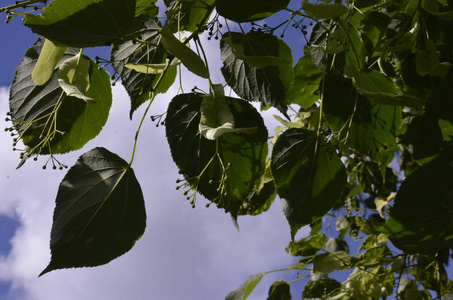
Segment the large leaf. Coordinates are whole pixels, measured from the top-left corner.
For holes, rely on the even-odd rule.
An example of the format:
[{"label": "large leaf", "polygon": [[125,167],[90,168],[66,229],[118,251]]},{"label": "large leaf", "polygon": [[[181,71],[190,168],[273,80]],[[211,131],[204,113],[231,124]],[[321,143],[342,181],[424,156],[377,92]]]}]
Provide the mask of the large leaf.
[{"label": "large leaf", "polygon": [[250,101],[260,101],[265,107],[274,106],[282,112],[286,113],[287,102],[286,100],[287,92],[293,81],[292,57],[290,48],[284,42],[273,35],[260,32],[252,32],[245,34],[233,32],[229,32],[223,36],[220,43],[221,49],[221,58],[223,62],[222,72],[226,81],[240,97]]},{"label": "large leaf", "polygon": [[[112,99],[110,80],[108,74],[97,66],[93,61],[89,60],[88,74],[90,79],[90,87],[86,92],[86,96],[96,101],[88,103],[75,97],[69,97],[61,88],[57,77],[58,67],[54,72],[53,76],[44,84],[37,87],[32,78],[32,72],[37,62],[44,41],[41,37],[32,47],[28,49],[23,60],[18,64],[13,82],[10,89],[10,111],[15,128],[21,135],[24,144],[30,148],[37,147],[31,152],[43,154],[69,152],[80,148],[99,133],[107,120]],[[57,66],[59,67],[64,61],[75,57],[73,50],[69,49]]]},{"label": "large leaf", "polygon": [[172,156],[189,187],[196,192],[200,193],[208,199],[216,203],[219,208],[223,208],[235,218],[241,206],[247,203],[249,195],[254,188],[255,182],[260,179],[265,169],[265,163],[267,152],[267,131],[261,117],[253,107],[243,100],[225,97],[226,101],[235,120],[235,126],[239,128],[256,127],[256,131],[252,133],[225,133],[214,140],[209,140],[202,136],[199,129],[201,114],[201,107],[204,96],[197,94],[184,94],[174,97],[170,104],[167,112],[166,127],[166,133]]},{"label": "large leaf", "polygon": [[133,171],[129,166],[127,162],[104,148],[95,148],[82,155],[75,164],[68,172],[60,185],[56,199],[50,245],[52,257],[50,263],[40,275],[56,269],[79,267],[90,267],[105,264],[129,251],[144,232],[146,224],[146,214],[142,191]]},{"label": "large leaf", "polygon": [[[130,39],[119,40],[113,44],[110,57],[113,67],[121,79],[121,82],[125,88],[131,100],[131,107],[130,116],[132,117],[133,112],[142,104],[150,98],[150,93],[161,75],[159,74],[146,74],[125,66],[129,64],[136,65],[145,65],[166,63],[167,55],[164,48],[160,43],[159,27],[153,19],[142,16],[136,19],[131,29],[135,38],[142,42],[136,42]],[[165,93],[173,83],[176,75],[176,67],[169,67],[162,80],[154,93]]]},{"label": "large leaf", "polygon": [[230,20],[237,22],[249,22],[258,20],[266,18],[272,15],[277,12],[286,8],[290,1],[288,0],[216,0],[215,3],[217,12],[222,16]]},{"label": "large leaf", "polygon": [[299,104],[303,108],[308,108],[314,104],[320,97],[320,95],[318,91],[320,82],[323,76],[323,71],[317,68],[314,64],[311,55],[307,52],[297,63],[294,67],[294,73],[295,75],[293,84],[288,91],[286,100],[290,103]]},{"label": "large leaf", "polygon": [[201,26],[205,25],[213,11],[214,5],[215,0],[194,0],[188,1],[168,0],[164,0],[165,5],[167,8],[166,14],[167,18],[167,24],[172,32],[180,31],[184,30],[188,31],[193,32]]},{"label": "large leaf", "polygon": [[325,214],[337,203],[346,183],[346,170],[335,149],[329,147],[321,136],[314,131],[293,128],[286,131],[279,137],[273,149],[272,156],[272,171],[278,193],[281,199],[283,211],[290,224],[292,238],[302,226],[312,223]]},{"label": "large leaf", "polygon": [[353,79],[353,82],[358,91],[373,101],[374,103],[388,105],[396,105],[403,106],[418,107],[424,104],[422,100],[414,96],[400,92],[392,81],[380,72],[376,70],[371,70],[367,72],[362,72],[352,66],[347,66],[345,69],[345,76]]},{"label": "large leaf", "polygon": [[150,17],[155,17],[158,15],[159,9],[156,5],[157,0],[136,0],[135,17],[137,17],[141,15],[146,15]]},{"label": "large leaf", "polygon": [[433,254],[443,249],[453,248],[453,225],[452,221],[453,213],[453,168],[451,164],[452,158],[451,149],[447,149],[443,154],[418,169],[407,177],[401,186],[395,199],[395,203],[390,212],[390,217],[384,226],[382,231],[387,234],[394,245],[407,253],[412,253]]},{"label": "large leaf", "polygon": [[115,40],[123,36],[131,24],[135,14],[136,0],[80,0],[76,1],[58,0],[54,0],[47,5],[41,15],[35,15],[27,14],[24,20],[24,24],[29,27],[36,33],[45,37],[55,42],[74,47],[79,47],[102,46]]},{"label": "large leaf", "polygon": [[332,130],[349,146],[364,154],[369,155],[376,159],[378,158],[380,152],[392,152],[396,146],[396,138],[400,126],[401,118],[401,109],[397,106],[392,106],[373,104],[366,98],[359,94],[353,86],[350,80],[346,79],[342,76],[331,75],[325,77],[323,97],[325,116]]},{"label": "large leaf", "polygon": [[343,5],[338,3],[332,4],[324,4],[322,3],[318,4],[314,4],[310,3],[306,0],[302,0],[302,8],[307,15],[313,18],[318,19],[331,19],[339,17],[345,14],[349,11],[347,7]]}]

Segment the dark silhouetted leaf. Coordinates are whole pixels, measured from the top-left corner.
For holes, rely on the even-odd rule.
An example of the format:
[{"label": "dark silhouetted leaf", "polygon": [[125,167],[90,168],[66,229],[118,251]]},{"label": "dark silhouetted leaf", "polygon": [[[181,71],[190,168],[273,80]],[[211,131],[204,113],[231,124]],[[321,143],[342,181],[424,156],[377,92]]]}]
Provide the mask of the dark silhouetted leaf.
[{"label": "dark silhouetted leaf", "polygon": [[[280,110],[282,113],[286,114],[287,102],[286,100],[287,92],[293,81],[294,74],[293,74],[291,50],[283,41],[272,35],[259,32],[251,32],[247,34],[229,32],[223,36],[220,43],[222,52],[221,57],[223,63],[222,72],[226,81],[240,97],[250,101],[259,101],[265,107],[273,106]],[[280,61],[276,66],[276,61],[269,61],[267,66],[263,66],[261,61],[257,66],[251,58],[264,58],[271,57]]]},{"label": "dark silhouetted leaf", "polygon": [[50,245],[52,257],[48,266],[40,275],[56,269],[79,267],[90,267],[105,264],[129,251],[144,232],[146,224],[146,215],[142,191],[133,171],[123,159],[103,148],[96,148],[82,155],[75,164],[68,172],[60,185],[56,199]]},{"label": "dark silhouetted leaf", "polygon": [[[135,38],[145,42],[146,43],[135,42],[130,39],[120,40],[114,43],[111,52],[112,66],[120,77],[122,83],[131,99],[131,106],[130,117],[132,117],[133,112],[142,104],[150,99],[150,93],[159,78],[162,74],[149,74],[141,73],[126,67],[126,64],[142,65],[149,64],[159,64],[166,63],[167,55],[164,48],[160,43],[160,36],[159,32],[160,28],[154,20],[145,16],[136,19],[131,29]],[[164,75],[163,79],[155,91],[157,93],[165,93],[175,80],[176,72],[176,67],[170,67]]]},{"label": "dark silhouetted leaf", "polygon": [[292,238],[302,226],[307,225],[321,217],[333,207],[340,197],[346,183],[346,170],[335,149],[329,147],[321,136],[314,131],[303,129],[289,129],[279,136],[272,153],[272,170],[277,190],[282,202],[282,208],[290,224]]},{"label": "dark silhouetted leaf", "polygon": [[259,20],[270,16],[277,12],[286,8],[290,1],[288,0],[216,0],[215,3],[217,12],[222,16],[230,20],[241,23],[242,22],[249,22]]},{"label": "dark silhouetted leaf", "polygon": [[291,300],[290,285],[286,282],[281,280],[273,283],[271,287],[269,288],[268,297],[266,300]]},{"label": "dark silhouetted leaf", "polygon": [[433,254],[441,250],[453,247],[453,223],[451,222],[453,214],[453,171],[451,149],[447,149],[444,153],[430,162],[424,165],[408,176],[403,183],[397,194],[394,205],[391,209],[389,218],[382,229],[383,232],[387,234],[394,245],[407,253],[412,253]]}]

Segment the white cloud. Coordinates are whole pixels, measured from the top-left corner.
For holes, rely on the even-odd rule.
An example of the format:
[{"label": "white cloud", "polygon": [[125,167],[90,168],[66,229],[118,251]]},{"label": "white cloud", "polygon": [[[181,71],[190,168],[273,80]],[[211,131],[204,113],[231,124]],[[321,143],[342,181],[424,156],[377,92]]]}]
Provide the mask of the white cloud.
[{"label": "white cloud", "polygon": [[[192,209],[180,191],[175,190],[178,173],[171,159],[163,127],[156,128],[147,115],[139,140],[133,167],[144,192],[148,216],[147,229],[143,237],[130,252],[106,265],[96,268],[53,271],[40,278],[36,277],[49,261],[49,238],[55,195],[65,171],[42,170],[43,157],[36,162],[29,161],[20,170],[15,170],[18,161],[18,153],[10,151],[11,138],[8,133],[0,132],[0,164],[0,190],[2,197],[0,204],[0,213],[19,218],[21,225],[12,240],[12,249],[8,257],[0,257],[0,280],[11,281],[13,289],[11,299],[31,300],[130,299],[222,299],[246,279],[248,275],[288,266],[293,259],[283,250],[290,238],[288,224],[280,210],[279,203],[275,203],[269,212],[257,217],[239,217],[241,232],[237,232],[228,215],[213,207],[206,209],[200,196],[197,209]],[[102,133],[81,150],[61,157],[62,161],[71,166],[82,153],[96,146],[103,146],[127,160],[130,156],[136,128],[144,107],[135,112],[133,122],[128,119],[129,99],[121,87],[114,87],[114,102],[109,120]],[[174,87],[165,95],[160,95],[153,104],[150,114],[161,114],[165,109],[178,88]],[[268,276],[249,299],[263,299],[274,277]],[[0,89],[0,112],[7,112],[7,89]],[[207,91],[207,82],[202,82],[205,86],[192,79],[185,87],[186,93],[195,85]],[[209,53],[215,53],[219,51],[215,40],[205,44]],[[210,66],[212,70],[220,70],[220,61]],[[212,75],[218,82],[222,80],[219,73]],[[266,117],[271,124],[275,124],[272,118]],[[2,119],[1,125],[6,126]]]}]

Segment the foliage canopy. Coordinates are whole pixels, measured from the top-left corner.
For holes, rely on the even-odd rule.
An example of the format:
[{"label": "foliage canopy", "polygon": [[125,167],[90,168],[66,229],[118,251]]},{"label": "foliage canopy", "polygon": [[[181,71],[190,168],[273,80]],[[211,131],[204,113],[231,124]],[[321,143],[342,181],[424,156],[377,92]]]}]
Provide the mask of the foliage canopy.
[{"label": "foliage canopy", "polygon": [[[164,123],[171,154],[183,177],[177,186],[194,207],[198,194],[230,214],[236,227],[239,215],[259,215],[268,209],[276,197],[280,198],[292,238],[285,250],[298,259],[289,269],[313,276],[302,292],[302,298],[355,299],[376,299],[394,295],[400,299],[429,299],[448,295],[453,287],[446,270],[453,245],[453,0],[364,0],[291,2],[287,0],[165,0],[158,6],[155,0],[58,0],[48,1],[26,0],[1,8],[8,20],[25,14],[24,25],[41,36],[26,52],[16,70],[10,91],[10,109],[8,113],[14,145],[23,143],[20,167],[30,158],[49,155],[54,167],[66,168],[54,156],[79,149],[98,135],[107,120],[112,100],[111,81],[99,59],[93,60],[83,54],[83,48],[111,45],[109,63],[129,95],[131,102],[130,118],[139,106],[147,105],[140,120],[129,163],[105,148],[95,148],[81,155],[76,164],[69,169],[58,190],[51,237],[52,260],[42,274],[56,269],[102,265],[129,251],[145,230],[146,214],[141,188],[132,168],[138,134],[156,95],[166,93],[175,80],[178,68],[185,67],[209,86],[208,94],[196,90],[174,96],[165,115],[150,118]],[[209,63],[214,58],[206,57],[200,37],[204,34],[218,41],[225,86],[211,81]],[[276,117],[281,123],[270,139],[260,113],[249,102],[259,102],[261,109],[276,108],[282,115]],[[246,299],[267,272],[250,276],[238,289],[227,295],[225,299]],[[290,299],[289,282],[277,281],[270,287],[268,299]],[[307,40],[304,49],[290,49],[286,38]],[[329,277],[332,272],[350,270],[345,283]],[[309,236],[294,241],[298,229],[308,225],[311,229]],[[225,96],[224,86],[231,88],[239,98]],[[337,230],[325,230],[332,222]],[[301,59],[293,63],[293,53]]]}]

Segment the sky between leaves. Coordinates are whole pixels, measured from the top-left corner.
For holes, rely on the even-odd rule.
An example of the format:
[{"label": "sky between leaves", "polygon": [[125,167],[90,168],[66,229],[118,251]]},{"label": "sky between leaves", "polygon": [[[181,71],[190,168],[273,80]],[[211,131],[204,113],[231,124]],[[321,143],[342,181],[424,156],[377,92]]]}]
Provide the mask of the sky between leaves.
[{"label": "sky between leaves", "polygon": [[[5,131],[0,132],[0,246],[0,299],[22,300],[91,299],[221,299],[243,282],[248,275],[287,266],[294,260],[283,250],[290,238],[287,223],[277,201],[269,212],[257,217],[239,217],[241,232],[237,232],[228,215],[214,208],[206,209],[201,200],[195,210],[191,208],[179,191],[175,190],[178,173],[171,159],[163,128],[157,128],[148,118],[140,135],[137,154],[133,167],[144,192],[148,217],[146,233],[130,252],[106,265],[97,268],[61,270],[47,274],[40,278],[36,277],[49,261],[50,253],[48,244],[56,191],[65,171],[41,170],[46,158],[42,157],[36,162],[30,162],[18,170],[14,170],[19,161],[18,153],[11,150],[12,138]],[[62,162],[71,166],[82,153],[97,146],[103,146],[125,158],[130,156],[133,139],[138,121],[138,116],[132,122],[128,120],[129,98],[119,83],[113,90],[114,98],[109,120],[100,135],[81,150],[61,157]],[[0,75],[0,112],[5,114],[8,109],[8,86],[12,79],[15,68],[26,49],[38,38],[21,24],[18,19],[8,24],[0,24],[2,71]],[[272,282],[279,279],[294,280],[294,274],[280,274],[267,276],[248,299],[264,299]],[[153,105],[151,114],[161,114],[177,91],[176,85],[165,95],[160,95]],[[207,90],[198,79],[185,72],[184,87],[187,92],[194,86]],[[219,50],[217,41],[205,42],[208,55],[219,56]],[[275,125],[272,116],[277,111],[271,110],[264,115],[270,131]],[[211,65],[212,70],[218,70],[213,78],[223,81],[220,71],[220,59],[217,65]],[[2,117],[1,128],[8,126]],[[135,115],[140,115],[144,110],[139,110]]]}]

